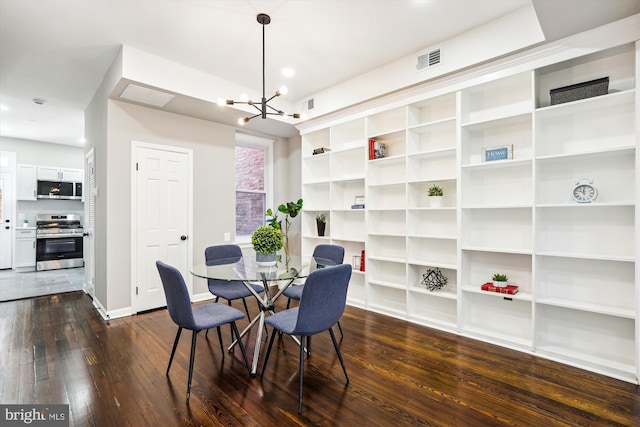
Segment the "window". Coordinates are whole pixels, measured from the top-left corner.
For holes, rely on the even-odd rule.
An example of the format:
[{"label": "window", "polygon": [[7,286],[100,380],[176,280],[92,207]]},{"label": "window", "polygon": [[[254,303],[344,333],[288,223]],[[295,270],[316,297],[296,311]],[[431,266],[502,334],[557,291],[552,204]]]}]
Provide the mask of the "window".
[{"label": "window", "polygon": [[235,179],[236,201],[236,242],[249,242],[251,235],[256,228],[265,224],[265,213],[272,200],[271,194],[272,182],[272,140],[265,139],[237,133],[235,152]]}]

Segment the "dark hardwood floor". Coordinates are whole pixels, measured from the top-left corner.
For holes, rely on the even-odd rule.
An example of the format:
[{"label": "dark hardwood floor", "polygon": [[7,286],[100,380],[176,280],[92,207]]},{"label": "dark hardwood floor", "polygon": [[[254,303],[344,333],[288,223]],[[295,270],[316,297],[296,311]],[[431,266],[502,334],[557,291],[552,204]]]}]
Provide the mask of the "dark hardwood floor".
[{"label": "dark hardwood floor", "polygon": [[[185,403],[190,338],[191,333],[185,330],[169,376],[164,375],[176,329],[165,309],[105,322],[93,308],[90,298],[81,291],[23,300],[0,303],[0,403],[70,404],[71,426],[237,426],[337,425],[352,426],[476,426],[509,425],[532,426],[640,426],[640,390],[635,385],[536,357],[349,307],[341,322],[345,334],[341,347],[351,382],[347,386],[328,334],[314,336],[311,356],[305,370],[303,414],[297,415],[298,349],[289,336],[278,337],[263,380],[260,379],[261,363],[256,377],[250,377],[237,352],[221,355],[216,333],[199,334],[190,404]],[[225,327],[223,338],[228,345],[230,331]],[[247,344],[249,350],[254,348],[253,333]]]}]

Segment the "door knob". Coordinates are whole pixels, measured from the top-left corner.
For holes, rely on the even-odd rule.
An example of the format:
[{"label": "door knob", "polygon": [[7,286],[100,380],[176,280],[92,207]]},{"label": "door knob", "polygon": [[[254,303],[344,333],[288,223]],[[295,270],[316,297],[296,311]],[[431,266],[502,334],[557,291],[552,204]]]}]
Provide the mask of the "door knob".
[{"label": "door knob", "polygon": [[181,234],[180,239],[183,241],[187,240],[187,236],[186,235],[182,235]]}]

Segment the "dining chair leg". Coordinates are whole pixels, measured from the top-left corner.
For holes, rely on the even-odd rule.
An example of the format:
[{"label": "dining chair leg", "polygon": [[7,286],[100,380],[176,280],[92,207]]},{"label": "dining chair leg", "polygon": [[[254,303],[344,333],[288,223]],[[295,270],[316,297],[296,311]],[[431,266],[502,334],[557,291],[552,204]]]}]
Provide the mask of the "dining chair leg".
[{"label": "dining chair leg", "polygon": [[287,302],[286,309],[289,309],[290,307],[291,302],[291,298],[288,298]]},{"label": "dining chair leg", "polygon": [[[230,334],[231,342],[235,341],[234,340],[233,329],[230,323]],[[232,306],[231,301],[232,300],[227,300],[229,308],[230,307]]]},{"label": "dining chair leg", "polygon": [[349,379],[341,352],[340,350],[333,331],[330,327],[329,330],[332,340],[335,349],[342,367],[343,371],[345,375],[347,385],[349,383]]},{"label": "dining chair leg", "polygon": [[177,333],[174,342],[167,369],[166,374],[168,376],[169,372],[175,353],[178,344],[182,329],[181,327],[178,327]]},{"label": "dining chair leg", "polygon": [[266,370],[266,366],[270,355],[273,343],[276,335],[275,330],[272,333],[267,349],[265,356],[261,374],[260,378],[262,379],[265,371]]},{"label": "dining chair leg", "polygon": [[244,304],[245,311],[247,315],[248,321],[251,322],[251,317],[249,313],[248,307],[245,298],[242,298],[243,306]]},{"label": "dining chair leg", "polygon": [[[222,357],[224,358],[224,350],[222,338],[221,328],[219,326],[215,329],[217,329],[217,332],[220,345]],[[208,330],[207,331],[208,333]]]},{"label": "dining chair leg", "polygon": [[192,331],[192,338],[191,349],[189,369],[186,402],[189,403],[191,386],[193,374],[193,370],[196,347],[197,330]]},{"label": "dining chair leg", "polygon": [[337,325],[338,326],[341,336],[342,339],[344,337],[342,328],[340,323],[338,320]]},{"label": "dining chair leg", "polygon": [[[214,299],[214,303],[217,303],[219,299],[220,298],[216,296],[215,301]],[[206,336],[208,339],[208,335],[209,329],[207,329],[205,334],[205,338]]]},{"label": "dining chair leg", "polygon": [[299,370],[299,385],[298,408],[299,415],[302,411],[302,404],[303,382],[304,368],[305,338],[307,338],[306,340],[308,343],[308,337],[300,336],[300,347]]},{"label": "dining chair leg", "polygon": [[[231,325],[237,339],[238,344],[241,350],[242,355],[246,366],[249,372],[250,374],[251,372],[250,366],[249,364],[244,345],[242,342],[239,331],[238,332],[237,326],[235,322],[232,322]],[[224,351],[221,346],[221,348],[223,353],[223,358],[224,356]]]}]

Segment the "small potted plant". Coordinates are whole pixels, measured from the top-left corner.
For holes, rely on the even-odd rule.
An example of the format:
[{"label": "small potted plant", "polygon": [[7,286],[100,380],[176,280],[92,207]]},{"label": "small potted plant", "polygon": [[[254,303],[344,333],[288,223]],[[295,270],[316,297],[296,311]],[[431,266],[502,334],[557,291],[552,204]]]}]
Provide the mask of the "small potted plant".
[{"label": "small potted plant", "polygon": [[493,285],[496,287],[506,287],[508,284],[508,277],[504,274],[494,274],[492,279],[493,281]]},{"label": "small potted plant", "polygon": [[271,226],[260,226],[252,233],[251,241],[256,254],[256,261],[259,266],[271,266],[276,264],[276,252],[284,246],[282,231]]},{"label": "small potted plant", "polygon": [[324,236],[325,234],[326,222],[326,213],[322,212],[320,212],[316,214],[316,221],[318,236]]},{"label": "small potted plant", "polygon": [[431,207],[439,207],[441,206],[441,202],[443,195],[443,189],[440,187],[436,185],[432,185],[428,190],[428,194],[430,202]]}]

